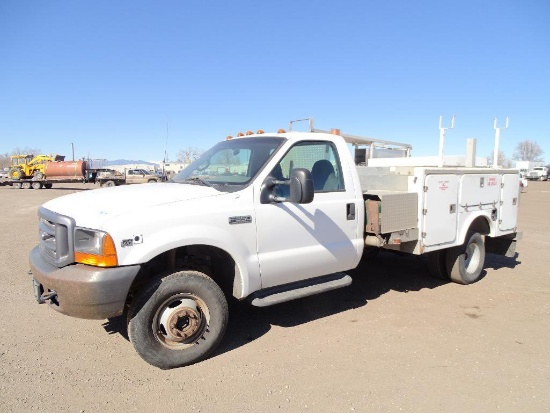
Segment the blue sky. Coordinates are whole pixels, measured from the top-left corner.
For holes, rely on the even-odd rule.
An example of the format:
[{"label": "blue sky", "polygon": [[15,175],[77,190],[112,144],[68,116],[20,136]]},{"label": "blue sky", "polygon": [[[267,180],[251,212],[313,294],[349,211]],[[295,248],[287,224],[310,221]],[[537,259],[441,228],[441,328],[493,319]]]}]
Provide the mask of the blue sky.
[{"label": "blue sky", "polygon": [[195,147],[206,149],[229,134],[250,129],[276,130],[296,118],[313,117],[319,129],[339,128],[344,132],[413,144],[413,155],[437,155],[439,115],[446,126],[456,113],[455,129],[447,132],[445,154],[464,154],[466,138],[477,138],[477,154],[484,157],[492,153],[494,137],[493,121],[496,116],[501,126],[509,115],[511,127],[501,133],[501,149],[510,158],[518,141],[534,140],[543,148],[545,161],[550,162],[550,4],[549,0],[405,1],[190,1],[108,1],[0,0],[0,154],[27,147],[70,156],[72,143],[77,157],[161,160],[167,143],[168,157],[174,160],[180,148]]}]

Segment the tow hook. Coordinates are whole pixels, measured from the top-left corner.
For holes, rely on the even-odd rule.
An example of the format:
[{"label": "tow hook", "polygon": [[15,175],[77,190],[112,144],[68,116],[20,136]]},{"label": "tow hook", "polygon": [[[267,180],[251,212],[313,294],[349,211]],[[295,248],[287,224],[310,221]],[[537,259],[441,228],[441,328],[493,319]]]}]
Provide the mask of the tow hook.
[{"label": "tow hook", "polygon": [[53,291],[47,291],[49,292],[44,292],[43,294],[39,296],[37,300],[39,304],[42,304],[49,300],[55,299],[57,296],[57,292]]},{"label": "tow hook", "polygon": [[37,280],[33,278],[33,285],[35,296],[35,298],[39,304],[43,304],[47,302],[48,300],[52,300],[56,298],[57,296],[58,295],[56,291],[52,290],[44,291],[43,287]]}]

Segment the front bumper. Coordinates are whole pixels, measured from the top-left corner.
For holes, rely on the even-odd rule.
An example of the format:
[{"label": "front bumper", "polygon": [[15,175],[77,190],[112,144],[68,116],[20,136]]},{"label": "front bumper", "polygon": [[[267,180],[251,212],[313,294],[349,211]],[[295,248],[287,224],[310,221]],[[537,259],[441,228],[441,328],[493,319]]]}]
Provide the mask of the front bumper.
[{"label": "front bumper", "polygon": [[49,306],[62,313],[73,317],[89,319],[104,319],[122,314],[129,290],[140,268],[140,265],[127,266],[123,267],[105,268],[96,267],[79,264],[70,265],[60,268],[53,266],[42,258],[38,247],[35,247],[29,254],[30,271],[37,283],[35,290],[41,290],[46,294],[55,292],[54,299],[48,299]]}]

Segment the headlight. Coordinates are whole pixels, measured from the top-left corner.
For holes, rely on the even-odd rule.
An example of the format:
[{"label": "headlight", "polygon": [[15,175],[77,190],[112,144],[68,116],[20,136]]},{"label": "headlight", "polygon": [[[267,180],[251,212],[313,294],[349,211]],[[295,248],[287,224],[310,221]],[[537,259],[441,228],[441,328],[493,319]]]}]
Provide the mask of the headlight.
[{"label": "headlight", "polygon": [[110,267],[117,266],[118,262],[115,244],[111,236],[105,232],[81,228],[76,228],[74,240],[75,261],[79,263],[102,267]]}]

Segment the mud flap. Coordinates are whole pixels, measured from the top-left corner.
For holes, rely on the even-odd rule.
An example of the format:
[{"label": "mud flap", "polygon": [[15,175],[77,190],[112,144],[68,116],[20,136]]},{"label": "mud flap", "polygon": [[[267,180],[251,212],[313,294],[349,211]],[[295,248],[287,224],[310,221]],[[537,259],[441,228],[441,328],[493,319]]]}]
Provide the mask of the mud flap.
[{"label": "mud flap", "polygon": [[517,233],[513,233],[498,237],[485,237],[485,249],[487,253],[502,255],[510,258],[514,258],[516,253],[516,245],[518,240],[522,238],[522,233],[521,232]]}]

